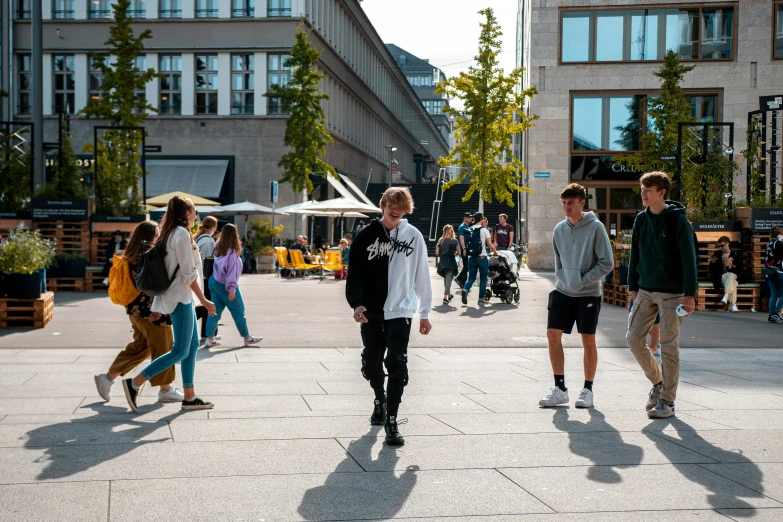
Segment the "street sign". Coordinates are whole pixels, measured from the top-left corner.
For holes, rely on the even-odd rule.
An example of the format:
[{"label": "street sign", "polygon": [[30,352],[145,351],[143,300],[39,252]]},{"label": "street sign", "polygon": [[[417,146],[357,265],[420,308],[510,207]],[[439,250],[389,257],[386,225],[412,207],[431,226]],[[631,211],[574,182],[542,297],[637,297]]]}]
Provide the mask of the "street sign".
[{"label": "street sign", "polygon": [[778,110],[783,109],[783,95],[774,95],[770,96],[760,96],[760,109],[763,111]]},{"label": "street sign", "polygon": [[662,154],[658,157],[660,161],[671,162],[676,162],[678,158],[677,154]]},{"label": "street sign", "polygon": [[145,153],[161,153],[162,151],[162,146],[160,145],[145,145],[144,150]]},{"label": "street sign", "polygon": [[271,191],[270,198],[272,203],[277,203],[278,201],[279,185],[277,181],[271,181]]},{"label": "street sign", "polygon": [[534,178],[550,178],[550,172],[534,172]]}]

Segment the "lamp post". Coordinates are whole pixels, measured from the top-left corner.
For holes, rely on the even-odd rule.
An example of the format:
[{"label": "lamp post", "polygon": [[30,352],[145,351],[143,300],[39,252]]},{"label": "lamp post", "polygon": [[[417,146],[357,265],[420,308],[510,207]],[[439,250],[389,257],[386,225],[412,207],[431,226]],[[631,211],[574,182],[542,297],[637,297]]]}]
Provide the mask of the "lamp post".
[{"label": "lamp post", "polygon": [[398,149],[392,145],[386,145],[385,148],[389,154],[389,168],[388,187],[391,188],[392,184],[392,169],[393,153]]}]

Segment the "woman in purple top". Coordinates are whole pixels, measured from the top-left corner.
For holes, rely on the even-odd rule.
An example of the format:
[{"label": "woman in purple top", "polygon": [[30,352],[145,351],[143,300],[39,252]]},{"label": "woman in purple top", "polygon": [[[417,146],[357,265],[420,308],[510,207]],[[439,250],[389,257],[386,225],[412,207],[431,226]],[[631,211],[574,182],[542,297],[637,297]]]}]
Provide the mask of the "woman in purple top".
[{"label": "woman in purple top", "polygon": [[245,346],[260,342],[262,338],[251,335],[247,326],[244,303],[238,285],[239,278],[242,273],[243,265],[240,255],[241,245],[235,224],[228,224],[223,227],[214,251],[214,262],[213,273],[208,282],[217,314],[209,316],[206,329],[207,337],[204,346],[208,347],[220,345],[222,343],[214,338],[218,323],[225,308],[228,308],[241,336],[243,337]]}]

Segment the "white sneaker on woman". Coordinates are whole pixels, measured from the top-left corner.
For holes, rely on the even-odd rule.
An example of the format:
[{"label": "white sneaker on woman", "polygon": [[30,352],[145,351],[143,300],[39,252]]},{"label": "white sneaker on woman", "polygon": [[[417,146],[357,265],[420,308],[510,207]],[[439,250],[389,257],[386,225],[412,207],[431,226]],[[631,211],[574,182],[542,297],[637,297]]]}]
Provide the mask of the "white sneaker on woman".
[{"label": "white sneaker on woman", "polygon": [[248,346],[252,344],[255,344],[259,342],[264,338],[262,337],[258,337],[251,335],[250,335],[244,338],[244,346]]},{"label": "white sneaker on woman", "polygon": [[177,388],[172,385],[167,391],[160,390],[158,396],[158,403],[169,403],[180,402],[184,400],[184,393]]}]

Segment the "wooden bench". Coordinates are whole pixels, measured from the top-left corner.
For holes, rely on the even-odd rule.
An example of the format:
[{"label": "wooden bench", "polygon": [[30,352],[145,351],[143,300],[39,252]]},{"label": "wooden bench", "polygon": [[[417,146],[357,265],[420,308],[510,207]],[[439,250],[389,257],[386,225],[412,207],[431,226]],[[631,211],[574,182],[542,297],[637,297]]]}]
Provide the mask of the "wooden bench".
[{"label": "wooden bench", "polygon": [[627,309],[629,305],[629,293],[627,285],[623,285],[607,283],[604,283],[603,288],[603,293],[602,302],[613,305],[620,306]]},{"label": "wooden bench", "polygon": [[768,233],[756,233],[746,232],[743,248],[743,270],[746,275],[748,280],[755,283],[759,283],[763,282],[761,271],[765,254],[766,244],[770,241]]},{"label": "wooden bench", "polygon": [[43,328],[53,319],[54,297],[54,292],[47,292],[42,294],[40,298],[36,299],[22,299],[4,298],[0,299],[0,328]]},{"label": "wooden bench", "polygon": [[86,292],[108,291],[108,285],[104,284],[103,281],[106,277],[102,275],[103,265],[98,266],[94,265],[86,267],[86,276],[85,274],[86,288]]},{"label": "wooden bench", "polygon": [[72,221],[57,220],[53,221],[32,221],[33,230],[38,230],[42,238],[52,240],[56,242],[55,249],[55,254],[72,253],[78,253],[83,255],[88,258],[90,251],[90,229],[88,221]]},{"label": "wooden bench", "polygon": [[54,292],[63,291],[84,292],[86,288],[86,282],[85,278],[65,278],[58,277],[54,278],[47,278],[47,289]]},{"label": "wooden bench", "polygon": [[[711,280],[711,275],[709,268],[709,263],[713,254],[717,249],[717,243],[720,237],[727,236],[730,240],[730,249],[743,251],[743,246],[740,242],[740,233],[723,231],[713,232],[707,232],[701,231],[696,233],[698,258],[697,260],[698,280]],[[746,257],[743,254],[743,263]]]},{"label": "wooden bench", "polygon": [[[721,302],[724,295],[724,289],[714,290],[712,282],[700,282],[696,298],[696,311],[727,311],[729,307]],[[739,284],[737,291],[737,308],[743,312],[748,312],[752,309],[759,310],[761,306],[761,292],[760,285],[755,283]]]}]

